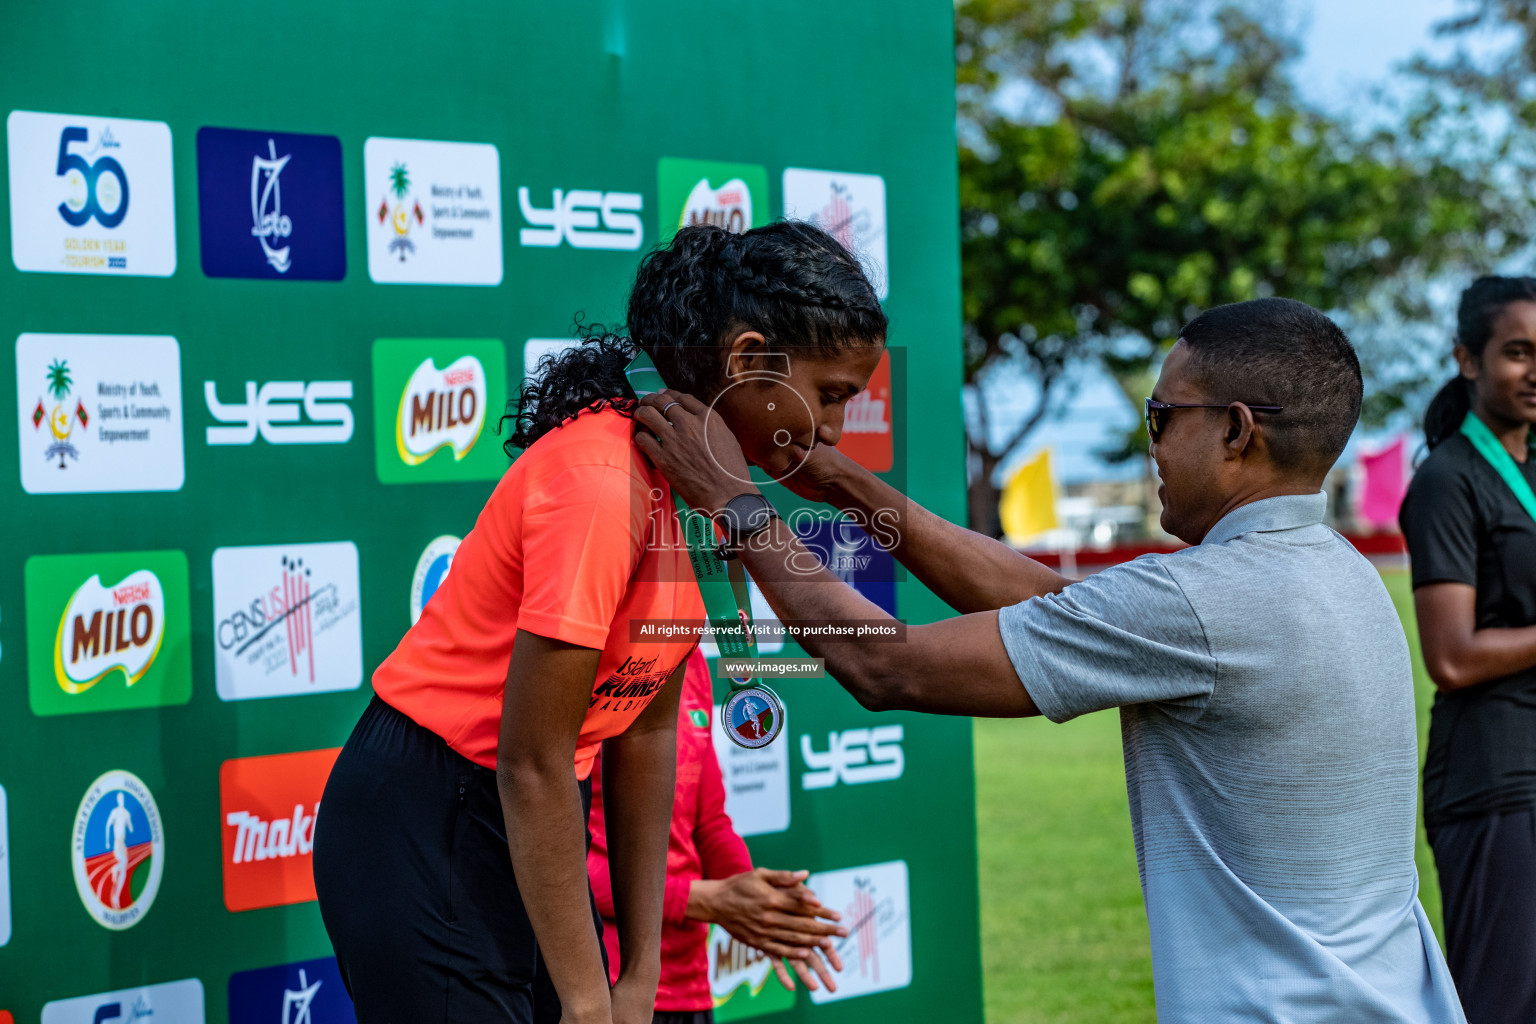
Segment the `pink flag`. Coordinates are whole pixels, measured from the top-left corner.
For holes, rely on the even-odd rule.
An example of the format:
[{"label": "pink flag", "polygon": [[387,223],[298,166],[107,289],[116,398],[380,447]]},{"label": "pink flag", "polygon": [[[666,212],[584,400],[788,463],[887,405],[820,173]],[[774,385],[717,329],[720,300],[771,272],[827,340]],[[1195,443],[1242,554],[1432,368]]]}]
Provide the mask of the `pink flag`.
[{"label": "pink flag", "polygon": [[1406,438],[1400,435],[1394,442],[1374,453],[1362,453],[1359,459],[1362,480],[1358,491],[1357,512],[1361,519],[1377,528],[1396,527],[1400,507],[1407,488],[1407,477],[1405,460]]}]

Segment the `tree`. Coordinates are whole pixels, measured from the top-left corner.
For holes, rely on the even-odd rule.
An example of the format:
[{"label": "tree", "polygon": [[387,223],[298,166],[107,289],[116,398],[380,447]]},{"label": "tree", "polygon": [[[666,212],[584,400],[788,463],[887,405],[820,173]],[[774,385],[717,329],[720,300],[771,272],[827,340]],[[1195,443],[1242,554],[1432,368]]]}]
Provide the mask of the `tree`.
[{"label": "tree", "polygon": [[[1507,214],[1512,206],[1487,170],[1443,158],[1434,147],[1434,118],[1364,132],[1310,108],[1297,97],[1285,72],[1298,51],[1284,32],[1237,6],[1204,6],[1152,0],[960,0],[957,31],[965,365],[971,459],[969,506],[972,528],[997,533],[995,470],[1053,408],[1052,398],[1073,360],[1101,360],[1130,394],[1141,389],[1183,322],[1208,306],[1273,294],[1296,298],[1326,310],[1365,310],[1384,301],[1410,319],[1423,313],[1423,294],[1389,282],[1420,283],[1451,266],[1482,263],[1524,243]],[[1001,444],[989,437],[997,397],[987,385],[1005,367],[1024,370],[1039,382],[1042,399]],[[1132,455],[1146,443],[1138,431],[1121,455]]]}]

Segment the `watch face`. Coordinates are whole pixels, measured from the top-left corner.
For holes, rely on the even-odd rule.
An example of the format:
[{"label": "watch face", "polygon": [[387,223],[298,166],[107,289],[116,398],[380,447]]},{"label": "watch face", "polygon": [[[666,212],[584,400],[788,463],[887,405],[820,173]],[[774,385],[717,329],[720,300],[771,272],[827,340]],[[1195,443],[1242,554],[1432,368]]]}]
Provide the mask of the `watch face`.
[{"label": "watch face", "polygon": [[736,690],[728,697],[722,709],[722,723],[727,736],[739,746],[754,749],[766,746],[774,740],[784,728],[784,714],[782,702],[772,690],[759,684]]}]

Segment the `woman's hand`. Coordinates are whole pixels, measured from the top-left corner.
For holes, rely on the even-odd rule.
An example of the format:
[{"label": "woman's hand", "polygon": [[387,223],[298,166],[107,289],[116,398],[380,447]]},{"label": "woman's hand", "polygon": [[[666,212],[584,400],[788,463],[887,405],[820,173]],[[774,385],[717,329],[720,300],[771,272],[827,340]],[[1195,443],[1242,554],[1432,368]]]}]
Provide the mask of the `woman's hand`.
[{"label": "woman's hand", "polygon": [[847,929],[834,923],[842,918],[839,913],[824,906],[803,883],[807,871],[777,871],[759,867],[724,879],[695,881],[689,889],[688,917],[710,921],[720,925],[736,939],[775,958],[783,957],[798,960],[814,958],[816,948],[831,950],[833,936],[847,936]]},{"label": "woman's hand", "polygon": [[722,418],[693,396],[670,390],[664,390],[641,398],[635,413],[637,445],[691,506],[711,516],[720,512],[732,497],[757,491],[740,445]]},{"label": "woman's hand", "polygon": [[621,976],[611,991],[612,1024],[650,1024],[655,1012],[654,1008],[657,989],[657,985],[653,982],[648,986],[626,976]]},{"label": "woman's hand", "polygon": [[835,948],[830,947],[814,950],[806,960],[785,960],[777,958],[771,959],[772,968],[782,985],[787,989],[793,991],[796,985],[790,975],[790,969],[811,992],[818,989],[817,976],[829,992],[835,992],[838,988],[831,972],[835,970],[841,972],[843,964]]}]

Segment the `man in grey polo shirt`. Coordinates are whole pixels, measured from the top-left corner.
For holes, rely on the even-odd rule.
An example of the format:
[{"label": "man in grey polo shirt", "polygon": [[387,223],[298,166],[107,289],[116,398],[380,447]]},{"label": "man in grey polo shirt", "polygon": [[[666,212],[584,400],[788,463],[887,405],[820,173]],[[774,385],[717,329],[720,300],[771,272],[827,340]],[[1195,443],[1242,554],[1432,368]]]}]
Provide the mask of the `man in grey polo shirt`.
[{"label": "man in grey polo shirt", "polygon": [[[1414,850],[1417,752],[1409,651],[1392,603],[1373,567],[1322,522],[1326,498],[1318,490],[1358,419],[1362,378],[1352,346],[1331,320],[1302,303],[1270,298],[1208,310],[1189,324],[1166,360],[1147,412],[1166,530],[1193,545],[1170,555],[1146,556],[1075,583],[993,541],[939,520],[833,451],[842,415],[821,405],[816,450],[787,486],[869,522],[883,508],[901,512],[897,557],[962,616],[908,630],[906,644],[803,643],[865,707],[1001,717],[1041,714],[1060,722],[1096,710],[1120,707],[1131,814],[1149,923],[1159,1017],[1174,1022],[1461,1022],[1464,1018],[1440,951],[1418,901]],[[714,512],[742,493],[746,467],[722,422],[690,397],[662,391],[638,411],[638,443],[694,507]],[[884,613],[826,573],[803,573],[805,555],[793,532],[775,518],[747,532],[725,512],[721,524],[749,533],[740,556],[782,619],[879,619]]]}]

